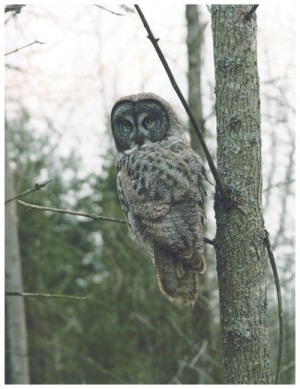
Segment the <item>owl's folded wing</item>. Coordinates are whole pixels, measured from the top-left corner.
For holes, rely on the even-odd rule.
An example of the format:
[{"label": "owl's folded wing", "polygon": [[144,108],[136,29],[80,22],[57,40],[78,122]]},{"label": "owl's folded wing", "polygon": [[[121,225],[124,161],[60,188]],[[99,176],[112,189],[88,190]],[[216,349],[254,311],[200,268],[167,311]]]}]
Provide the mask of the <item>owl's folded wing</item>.
[{"label": "owl's folded wing", "polygon": [[169,212],[170,208],[170,204],[163,200],[155,200],[149,197],[149,193],[143,188],[141,190],[137,190],[134,180],[127,174],[127,170],[123,167],[119,173],[120,175],[118,182],[118,190],[119,194],[122,198],[123,207],[126,213],[126,208],[130,207],[130,211],[135,215],[143,219],[150,220],[154,220],[164,216]]},{"label": "owl's folded wing", "polygon": [[131,156],[128,165],[120,163],[118,192],[122,192],[123,201],[130,206],[130,211],[140,217],[151,220],[161,217],[167,214],[171,208],[177,205],[196,203],[204,205],[206,195],[204,185],[206,179],[202,164],[199,158],[190,147],[180,142],[177,142],[168,148],[161,149],[157,146],[139,151],[138,157]]}]

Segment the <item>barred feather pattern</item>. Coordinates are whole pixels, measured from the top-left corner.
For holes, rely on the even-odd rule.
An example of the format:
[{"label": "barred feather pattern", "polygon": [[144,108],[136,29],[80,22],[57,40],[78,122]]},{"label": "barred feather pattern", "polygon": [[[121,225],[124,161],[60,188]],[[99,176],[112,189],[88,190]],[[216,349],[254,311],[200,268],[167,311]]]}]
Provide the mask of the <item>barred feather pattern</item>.
[{"label": "barred feather pattern", "polygon": [[[158,285],[162,292],[169,300],[186,304],[194,304],[200,294],[199,275],[205,272],[206,266],[203,254],[203,228],[205,221],[205,200],[206,196],[205,185],[206,177],[204,167],[198,155],[192,150],[185,137],[175,113],[167,102],[154,94],[142,94],[124,97],[124,107],[120,99],[112,112],[112,128],[117,148],[119,152],[117,164],[117,188],[120,201],[132,239],[139,244],[144,246],[149,253],[155,265]],[[119,137],[119,126],[132,127],[127,136],[128,140],[124,139],[125,129]],[[114,117],[118,122],[118,126],[114,121]],[[163,111],[158,115],[159,110]]]}]

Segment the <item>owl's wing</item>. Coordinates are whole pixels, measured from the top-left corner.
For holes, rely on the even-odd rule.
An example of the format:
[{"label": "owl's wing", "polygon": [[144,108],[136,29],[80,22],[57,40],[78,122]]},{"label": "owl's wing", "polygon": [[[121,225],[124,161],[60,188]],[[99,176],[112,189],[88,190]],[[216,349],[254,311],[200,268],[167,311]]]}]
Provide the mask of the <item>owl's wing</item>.
[{"label": "owl's wing", "polygon": [[158,283],[161,290],[170,300],[190,304],[195,302],[199,294],[198,274],[205,272],[206,264],[202,253],[203,249],[203,226],[205,217],[204,204],[206,195],[204,184],[206,178],[203,166],[199,158],[188,145],[179,142],[174,145],[170,145],[162,147],[158,144],[136,151],[129,156],[124,157],[118,168],[118,190],[122,206],[125,212],[128,224],[135,237],[141,237],[153,253]]},{"label": "owl's wing", "polygon": [[122,206],[126,214],[130,211],[131,213],[145,221],[148,220],[154,220],[162,217],[167,214],[170,208],[170,204],[162,200],[158,200],[154,201],[148,194],[144,188],[137,190],[135,182],[128,173],[128,170],[123,166],[118,174],[118,191]]},{"label": "owl's wing", "polygon": [[200,159],[188,145],[181,142],[168,143],[162,144],[156,143],[149,147],[142,148],[125,157],[119,165],[118,181],[119,193],[122,197],[123,209],[138,218],[140,222],[155,241],[159,242],[167,248],[177,251],[192,247],[202,247],[202,225],[205,217],[204,210],[204,203],[206,194],[204,186],[205,176],[204,169]]}]

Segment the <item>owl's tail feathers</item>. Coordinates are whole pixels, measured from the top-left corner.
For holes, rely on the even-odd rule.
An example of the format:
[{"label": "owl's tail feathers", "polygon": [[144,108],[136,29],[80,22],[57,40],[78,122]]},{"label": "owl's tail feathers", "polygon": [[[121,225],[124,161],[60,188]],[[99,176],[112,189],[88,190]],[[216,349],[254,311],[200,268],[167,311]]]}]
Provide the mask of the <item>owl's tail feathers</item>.
[{"label": "owl's tail feathers", "polygon": [[183,268],[191,268],[200,273],[200,274],[204,274],[206,271],[206,263],[205,259],[203,255],[199,250],[195,248],[191,248],[190,250],[186,251],[182,254],[181,253],[180,259],[181,259],[178,264],[183,264]]},{"label": "owl's tail feathers", "polygon": [[200,250],[194,249],[189,253],[184,253],[184,256],[171,252],[158,245],[154,245],[154,255],[157,280],[161,292],[172,302],[177,302],[188,305],[193,305],[196,301],[200,293],[199,280],[199,273],[204,273],[206,269],[206,265],[205,260]]}]

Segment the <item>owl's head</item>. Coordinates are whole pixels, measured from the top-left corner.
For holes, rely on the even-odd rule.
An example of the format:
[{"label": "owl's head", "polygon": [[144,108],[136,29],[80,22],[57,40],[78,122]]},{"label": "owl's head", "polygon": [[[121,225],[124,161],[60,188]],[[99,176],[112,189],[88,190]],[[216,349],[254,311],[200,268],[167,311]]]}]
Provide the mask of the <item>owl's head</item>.
[{"label": "owl's head", "polygon": [[129,152],[134,149],[165,140],[175,136],[184,138],[183,131],[175,113],[169,104],[164,100],[158,96],[152,93],[142,93],[140,94],[127,96],[120,99],[116,102],[112,109],[111,118],[111,127],[117,150],[124,153]]}]

